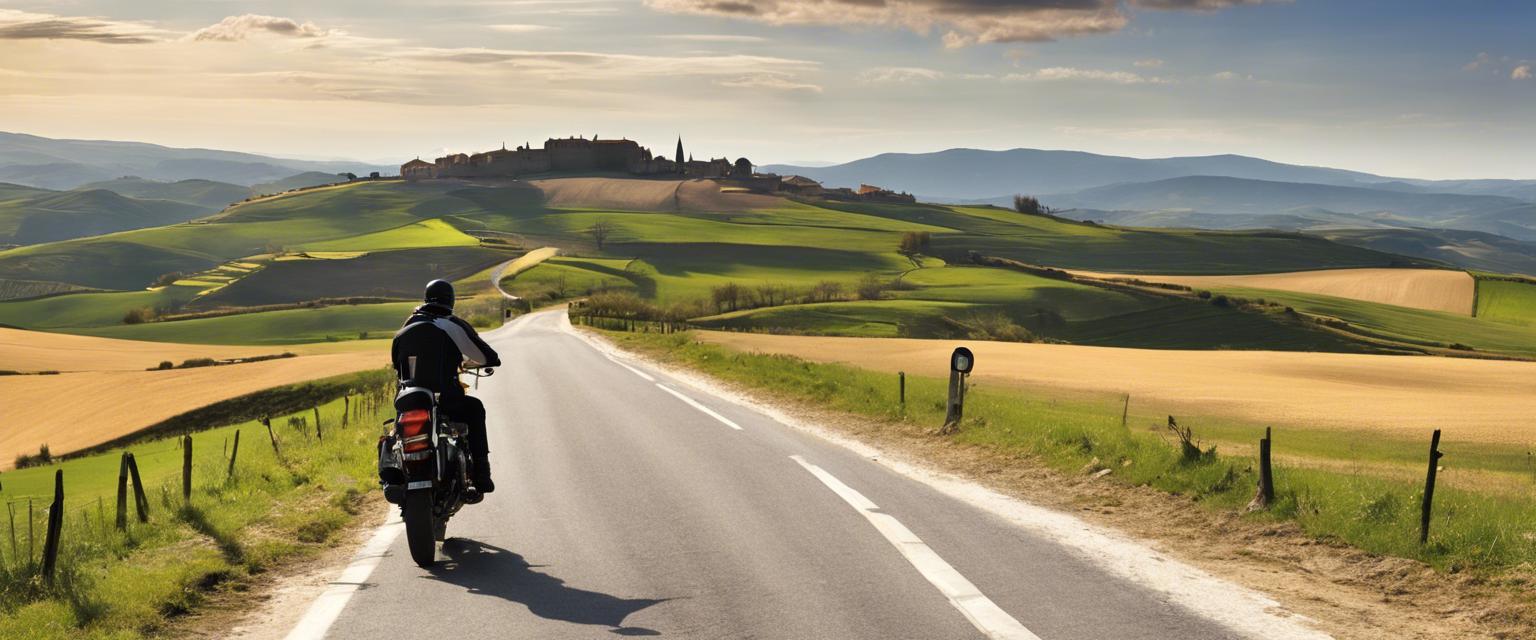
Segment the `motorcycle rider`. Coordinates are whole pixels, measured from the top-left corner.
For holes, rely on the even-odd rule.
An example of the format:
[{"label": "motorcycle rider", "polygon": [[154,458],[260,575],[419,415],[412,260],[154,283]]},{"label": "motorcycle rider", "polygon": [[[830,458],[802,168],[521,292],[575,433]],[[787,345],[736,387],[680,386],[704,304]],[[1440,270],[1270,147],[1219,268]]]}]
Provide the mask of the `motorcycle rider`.
[{"label": "motorcycle rider", "polygon": [[501,365],[498,354],[480,338],[472,326],[453,314],[455,295],[452,285],[445,280],[434,280],[426,285],[423,304],[415,308],[392,341],[392,362],[399,378],[437,393],[439,410],[456,421],[468,424],[467,441],[473,469],[472,483],[480,493],[491,493],[495,488],[488,459],[485,407],[479,399],[466,394],[459,382],[458,371],[462,362],[467,361],[475,366],[496,367]]}]

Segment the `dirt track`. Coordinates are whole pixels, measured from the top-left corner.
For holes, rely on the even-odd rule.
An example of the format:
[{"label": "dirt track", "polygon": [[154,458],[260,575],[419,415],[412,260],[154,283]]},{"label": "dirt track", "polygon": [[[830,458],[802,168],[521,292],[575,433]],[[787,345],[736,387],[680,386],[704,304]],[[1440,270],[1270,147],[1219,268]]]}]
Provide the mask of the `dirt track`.
[{"label": "dirt track", "polygon": [[1473,278],[1465,272],[1445,270],[1371,268],[1309,271],[1272,274],[1218,276],[1162,275],[1130,275],[1082,271],[1073,273],[1097,278],[1136,278],[1144,281],[1170,283],[1199,288],[1209,288],[1225,286],[1258,288],[1315,294],[1467,315],[1472,315],[1476,285]]},{"label": "dirt track", "polygon": [[707,180],[663,180],[585,177],[535,180],[529,182],[543,191],[548,205],[556,207],[577,207],[640,211],[731,211],[773,207],[783,203],[784,199],[768,195],[741,193],[721,193],[717,183]]},{"label": "dirt track", "polygon": [[1441,427],[1455,440],[1524,445],[1536,441],[1536,363],[1429,357],[1246,351],[1185,351],[966,341],[781,336],[737,333],[699,332],[702,340],[746,351],[787,354],[818,362],[839,362],[876,370],[946,377],[949,351],[963,343],[977,355],[977,382],[1130,394],[1138,407],[1205,415],[1225,415],[1266,424],[1365,429],[1418,436]]},{"label": "dirt track", "polygon": [[282,359],[246,364],[163,371],[90,371],[52,375],[0,376],[0,398],[4,399],[6,427],[0,431],[0,468],[10,468],[17,453],[33,453],[45,442],[55,454],[68,453],[127,435],[189,410],[267,388],[385,366],[389,357],[382,351],[362,351]]}]

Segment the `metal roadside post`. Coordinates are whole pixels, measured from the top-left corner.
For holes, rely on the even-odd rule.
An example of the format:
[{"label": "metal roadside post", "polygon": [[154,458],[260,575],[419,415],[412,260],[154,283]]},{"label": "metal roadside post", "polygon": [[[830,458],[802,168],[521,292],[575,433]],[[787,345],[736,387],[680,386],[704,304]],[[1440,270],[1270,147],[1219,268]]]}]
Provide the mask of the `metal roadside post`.
[{"label": "metal roadside post", "polygon": [[974,355],[967,347],[957,347],[951,355],[950,364],[951,372],[950,377],[947,410],[945,422],[939,434],[948,434],[956,432],[963,417],[963,409],[966,379],[974,367]]}]

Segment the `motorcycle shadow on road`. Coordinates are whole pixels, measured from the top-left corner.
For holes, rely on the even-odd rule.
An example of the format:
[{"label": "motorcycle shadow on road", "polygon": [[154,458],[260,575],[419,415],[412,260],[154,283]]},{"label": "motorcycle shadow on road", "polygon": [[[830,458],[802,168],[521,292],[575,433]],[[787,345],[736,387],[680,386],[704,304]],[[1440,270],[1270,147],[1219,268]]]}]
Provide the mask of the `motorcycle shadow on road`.
[{"label": "motorcycle shadow on road", "polygon": [[545,619],[583,625],[606,626],[613,633],[626,636],[646,636],[661,635],[656,631],[640,627],[626,627],[623,622],[629,615],[670,599],[627,599],[603,593],[569,587],[559,578],[540,572],[517,553],[475,540],[452,538],[442,544],[442,553],[448,559],[431,567],[430,572],[435,579],[465,588],[471,594],[495,597],[522,604],[533,614]]}]

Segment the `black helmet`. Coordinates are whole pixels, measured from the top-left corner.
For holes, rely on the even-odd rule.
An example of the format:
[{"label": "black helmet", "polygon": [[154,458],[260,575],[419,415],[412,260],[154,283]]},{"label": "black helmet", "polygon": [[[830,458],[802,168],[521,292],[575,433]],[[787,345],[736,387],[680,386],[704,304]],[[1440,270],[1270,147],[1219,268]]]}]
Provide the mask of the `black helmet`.
[{"label": "black helmet", "polygon": [[452,284],[444,280],[438,279],[430,282],[426,285],[424,299],[425,303],[440,305],[452,309],[455,301],[455,294]]}]

